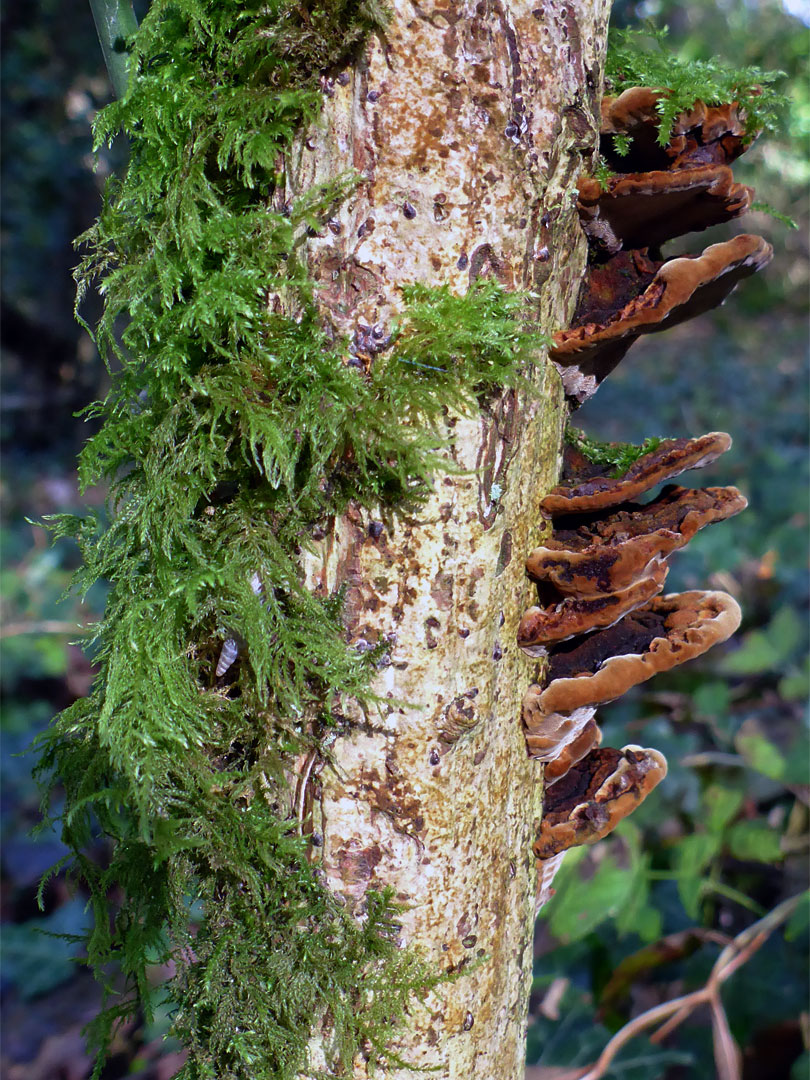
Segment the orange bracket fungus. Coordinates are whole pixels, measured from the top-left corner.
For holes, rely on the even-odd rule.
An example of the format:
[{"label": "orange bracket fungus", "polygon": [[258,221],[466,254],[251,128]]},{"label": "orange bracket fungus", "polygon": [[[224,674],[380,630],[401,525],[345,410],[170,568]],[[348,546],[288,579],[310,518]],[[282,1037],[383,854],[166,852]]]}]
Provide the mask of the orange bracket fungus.
[{"label": "orange bracket fungus", "polygon": [[653,558],[641,571],[638,578],[625,588],[597,596],[584,598],[567,596],[558,602],[529,608],[520,621],[517,636],[519,646],[529,656],[544,656],[549,644],[566,640],[589,631],[611,626],[626,614],[643,604],[662,591],[668,570],[666,561]]},{"label": "orange bracket fungus", "polygon": [[548,859],[574,846],[594,843],[610,833],[620,821],[639,805],[666,775],[668,765],[663,755],[656,750],[630,745],[621,749],[601,748],[592,750],[548,790],[540,832],[533,846],[537,859]]},{"label": "orange bracket fungus", "polygon": [[570,768],[577,763],[602,742],[602,731],[592,718],[584,727],[578,737],[568,744],[558,756],[545,765],[544,774],[545,784],[547,788],[566,775]]},{"label": "orange bracket fungus", "polygon": [[[600,153],[615,173],[642,172],[681,168],[704,164],[730,164],[746,149],[749,142],[740,108],[736,102],[717,105],[707,105],[698,100],[690,110],[680,114],[674,121],[668,143],[662,146],[659,140],[660,114],[657,107],[666,92],[645,87],[630,87],[616,97],[606,97],[602,99]],[[617,135],[630,140],[626,153],[619,154],[613,139]]]},{"label": "orange bracket fungus", "polygon": [[593,320],[589,311],[582,312],[576,324],[570,329],[556,334],[549,356],[560,372],[564,388],[569,397],[581,403],[593,395],[602,381],[616,366],[639,336],[660,331],[679,324],[720,304],[740,281],[756,272],[769,262],[772,256],[772,247],[760,237],[742,234],[728,241],[710,246],[700,256],[673,258],[659,264],[654,276],[639,294],[625,301],[623,296],[615,310],[600,309]]},{"label": "orange bracket fungus", "polygon": [[734,182],[732,171],[728,166],[709,164],[687,168],[612,176],[605,184],[594,178],[582,178],[578,185],[578,209],[584,232],[600,251],[612,256],[624,248],[646,248],[657,250],[663,243],[689,232],[701,231],[741,216],[750,208],[754,189]]},{"label": "orange bracket fungus", "polygon": [[627,615],[613,626],[558,645],[549,651],[549,682],[536,698],[536,706],[542,716],[577,710],[615,700],[633,686],[702,654],[714,645],[727,639],[739,625],[741,613],[736,601],[726,593],[711,591],[691,591],[658,597]]},{"label": "orange bracket fungus", "polygon": [[555,591],[555,599],[543,605],[529,608],[518,627],[518,645],[530,656],[543,656],[547,646],[596,629],[609,627],[662,591],[668,570],[666,556],[685,545],[699,529],[740,512],[748,502],[735,487],[691,489],[668,485],[656,499],[644,505],[626,503],[584,521],[579,517],[556,519],[553,537],[530,554],[525,566],[530,577]]},{"label": "orange bracket fungus", "polygon": [[558,759],[577,741],[594,718],[596,706],[590,706],[565,712],[553,713],[543,712],[536,702],[536,693],[540,688],[536,686],[531,686],[524,697],[522,706],[523,720],[526,731],[526,740],[529,756],[539,761],[548,762]]},{"label": "orange bracket fungus", "polygon": [[[538,907],[550,899],[555,874],[567,848],[604,838],[664,778],[668,765],[656,749],[602,747],[595,709],[655,675],[696,657],[733,634],[742,616],[736,601],[724,592],[698,591],[660,595],[669,569],[667,559],[705,526],[740,513],[747,501],[735,487],[688,489],[670,484],[644,505],[632,500],[687,470],[709,464],[731,447],[729,435],[714,431],[701,437],[663,440],[615,477],[572,446],[565,446],[561,483],[540,501],[540,510],[552,520],[552,536],[527,557],[527,575],[537,584],[538,602],[524,613],[517,632],[518,645],[528,656],[547,659],[539,678],[523,695],[522,718],[529,755],[544,763],[545,798],[540,830],[533,847],[538,863]],[[660,106],[668,91],[635,87],[603,100],[600,153],[612,174],[607,180],[586,178],[579,181],[578,211],[590,245],[588,272],[570,328],[556,334],[549,354],[573,408],[590,398],[639,336],[665,330],[722,303],[738,282],[768,264],[772,247],[759,236],[739,235],[696,256],[662,258],[661,245],[670,239],[732,219],[749,210],[754,191],[734,181],[730,166],[751,140],[737,102],[709,106],[699,101],[675,118],[665,146],[660,139]]]},{"label": "orange bracket fungus", "polygon": [[563,484],[555,488],[540,501],[540,509],[549,515],[592,513],[633,500],[654,487],[691,469],[702,467],[713,462],[731,447],[732,439],[726,432],[712,432],[699,437],[663,440],[652,450],[642,455],[623,473],[617,477],[605,475],[605,467],[591,463],[583,454],[570,445],[565,446],[563,464]]}]

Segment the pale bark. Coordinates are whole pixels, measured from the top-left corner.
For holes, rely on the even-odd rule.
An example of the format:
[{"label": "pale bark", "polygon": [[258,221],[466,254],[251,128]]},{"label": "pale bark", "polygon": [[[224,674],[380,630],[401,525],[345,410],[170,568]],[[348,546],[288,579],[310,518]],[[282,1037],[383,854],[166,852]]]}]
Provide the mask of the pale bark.
[{"label": "pale bark", "polygon": [[[416,946],[440,970],[471,970],[432,993],[397,1042],[396,1051],[442,1078],[516,1080],[523,1075],[536,872],[531,846],[541,809],[542,771],[526,756],[519,704],[536,668],[516,647],[516,626],[531,597],[523,559],[544,533],[537,500],[555,482],[565,407],[558,376],[538,355],[537,395],[508,393],[472,418],[448,418],[453,463],[464,471],[437,477],[435,493],[417,519],[395,517],[378,536],[369,515],[354,510],[335,523],[306,567],[311,587],[327,591],[346,581],[349,640],[389,638],[391,664],[381,670],[374,689],[391,703],[333,744],[334,766],[314,767],[299,794],[307,828],[320,837],[321,866],[330,887],[360,909],[365,890],[390,884],[409,909],[402,919],[402,943]],[[494,275],[509,288],[538,290],[537,322],[546,332],[567,325],[582,275],[586,253],[572,198],[577,175],[595,147],[608,0],[477,0],[441,6],[396,0],[386,37],[374,38],[357,66],[326,82],[324,118],[301,145],[290,175],[290,196],[353,166],[365,179],[328,229],[310,244],[310,268],[321,286],[320,303],[337,331],[351,335],[361,326],[386,325],[402,304],[398,286],[409,282],[447,283],[460,294],[478,274]],[[409,1069],[374,1074],[392,1080],[417,1075]],[[354,1076],[367,1075],[359,1060]]]}]

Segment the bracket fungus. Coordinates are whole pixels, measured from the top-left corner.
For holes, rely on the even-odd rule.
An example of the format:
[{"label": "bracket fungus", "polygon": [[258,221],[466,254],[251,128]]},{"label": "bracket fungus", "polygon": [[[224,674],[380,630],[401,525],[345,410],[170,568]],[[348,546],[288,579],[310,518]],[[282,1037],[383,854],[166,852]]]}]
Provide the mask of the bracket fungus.
[{"label": "bracket fungus", "polygon": [[580,761],[592,750],[600,745],[602,738],[602,732],[595,720],[591,719],[584,727],[578,736],[563,748],[559,754],[545,765],[544,778],[546,789],[567,774],[570,769]]},{"label": "bracket fungus", "polygon": [[741,614],[738,604],[729,594],[713,591],[691,591],[657,597],[628,615],[615,625],[556,646],[549,651],[549,670],[546,688],[530,687],[524,699],[524,715],[531,716],[535,724],[555,714],[567,715],[614,700],[636,685],[702,654],[714,645],[726,640],[739,626]]},{"label": "bracket fungus", "polygon": [[605,466],[593,464],[580,452],[570,445],[565,446],[563,461],[563,484],[555,488],[540,501],[540,509],[549,515],[592,513],[633,500],[654,487],[691,469],[702,467],[713,462],[732,446],[731,436],[723,432],[712,432],[699,437],[664,440],[647,453],[639,456],[627,470],[618,477],[605,475]]},{"label": "bracket fungus", "polygon": [[603,748],[592,750],[547,792],[539,834],[532,848],[536,857],[542,860],[551,858],[574,846],[594,843],[609,834],[622,819],[638,806],[666,775],[667,763],[663,755],[655,750],[629,745],[621,749]]},{"label": "bracket fungus", "polygon": [[588,706],[581,709],[574,709],[567,713],[552,713],[544,712],[536,705],[541,687],[531,686],[524,697],[522,707],[523,720],[526,731],[526,742],[529,756],[541,762],[551,762],[558,758],[577,741],[593,719],[595,714],[595,707]]},{"label": "bracket fungus", "polygon": [[[562,483],[540,501],[541,511],[553,519],[553,536],[529,555],[526,572],[538,585],[538,604],[526,611],[518,627],[518,645],[531,657],[548,657],[543,684],[530,685],[521,704],[528,753],[543,762],[546,791],[540,831],[533,848],[538,861],[538,907],[550,899],[555,874],[568,847],[595,842],[608,834],[666,776],[666,761],[659,751],[637,747],[603,748],[594,711],[634,686],[699,655],[731,635],[742,617],[735,599],[723,593],[702,590],[661,596],[671,553],[685,545],[702,527],[741,512],[747,502],[736,488],[687,489],[671,484],[644,505],[632,500],[688,469],[708,464],[730,448],[731,438],[717,431],[694,439],[664,440],[616,477],[571,446],[565,447]],[[663,242],[738,217],[750,207],[754,191],[734,181],[730,166],[752,139],[737,101],[711,106],[699,101],[675,118],[666,139],[661,137],[662,108],[669,91],[636,86],[602,102],[601,158],[614,173],[605,182],[589,177],[579,181],[578,211],[590,244],[589,269],[570,328],[555,335],[550,354],[573,408],[590,398],[639,336],[670,328],[723,302],[738,282],[770,262],[772,248],[760,236],[739,235],[696,256],[661,258]]]},{"label": "bracket fungus", "polygon": [[702,231],[740,216],[749,210],[753,199],[753,189],[735,182],[731,168],[726,165],[706,164],[672,170],[661,170],[612,176],[604,183],[597,178],[585,177],[578,182],[578,207],[582,228],[597,249],[612,256],[624,248],[648,248],[657,251],[663,243],[690,232]]},{"label": "bracket fungus", "polygon": [[746,499],[735,487],[685,488],[672,484],[666,486],[655,499],[645,504],[623,503],[588,518],[556,518],[552,538],[531,552],[526,562],[527,574],[536,581],[551,584],[562,594],[579,598],[604,598],[619,590],[628,590],[655,572],[652,564],[684,546],[700,529],[741,512],[747,505]]},{"label": "bracket fungus", "polygon": [[652,558],[639,572],[638,578],[625,588],[590,597],[567,596],[558,602],[529,608],[522,617],[517,632],[518,645],[529,656],[544,656],[548,645],[569,639],[593,630],[611,626],[628,613],[643,604],[662,591],[668,571],[667,563],[661,559]]},{"label": "bracket fungus", "polygon": [[[659,138],[661,118],[658,105],[667,96],[665,91],[640,86],[628,88],[616,97],[604,97],[601,106],[600,152],[612,170],[620,173],[682,168],[694,164],[729,164],[745,151],[751,140],[746,134],[743,112],[737,102],[709,105],[697,100],[692,107],[675,118],[667,144],[662,145]],[[618,153],[614,140],[615,135],[631,140],[626,153]]]},{"label": "bracket fungus", "polygon": [[660,331],[679,324],[722,303],[739,282],[765,266],[772,258],[772,246],[760,237],[742,234],[728,241],[710,246],[700,256],[672,258],[660,264],[654,276],[639,294],[628,300],[621,296],[619,304],[613,312],[600,310],[594,320],[587,311],[581,314],[577,325],[556,335],[549,356],[560,372],[567,396],[581,403],[593,395],[601,382],[614,368],[639,336]]}]

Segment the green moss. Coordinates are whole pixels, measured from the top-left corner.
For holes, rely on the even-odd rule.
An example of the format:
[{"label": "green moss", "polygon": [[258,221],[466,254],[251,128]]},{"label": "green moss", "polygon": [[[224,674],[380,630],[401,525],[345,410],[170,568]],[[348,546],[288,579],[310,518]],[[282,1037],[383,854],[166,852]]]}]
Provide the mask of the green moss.
[{"label": "green moss", "polygon": [[[174,1030],[190,1051],[181,1076],[287,1080],[306,1067],[306,1048],[314,1023],[331,1027],[336,1069],[358,1050],[380,1062],[413,997],[425,993],[440,977],[411,951],[396,948],[397,909],[388,894],[367,894],[365,911],[350,914],[323,885],[293,814],[285,778],[297,753],[327,754],[323,744],[346,727],[346,700],[375,705],[368,689],[378,654],[347,648],[338,597],[316,597],[302,585],[297,559],[313,530],[354,500],[366,508],[418,506],[442,463],[440,428],[447,409],[475,410],[482,396],[518,382],[541,341],[524,321],[525,298],[484,280],[462,297],[416,285],[405,290],[406,310],[368,372],[350,365],[348,342],[331,340],[322,326],[299,251],[309,225],[318,227],[355,185],[351,175],[309,192],[283,215],[272,210],[289,140],[319,111],[319,72],[346,59],[380,23],[381,9],[365,4],[298,5],[240,0],[158,0],[131,43],[128,94],[101,113],[95,131],[100,143],[126,131],[132,151],[125,177],[109,183],[99,221],[81,239],[87,252],[78,271],[79,297],[99,282],[105,303],[95,339],[116,361],[111,393],[88,411],[104,423],[80,456],[81,485],[110,482],[106,514],[56,519],[54,531],[77,539],[84,560],[75,585],[83,592],[102,577],[110,583],[107,611],[86,642],[100,670],[90,696],[60,714],[40,744],[40,774],[60,792],[63,837],[73,852],[71,872],[89,888],[96,921],[88,942],[89,960],[102,980],[112,961],[123,969],[131,992],[101,1015],[90,1032],[103,1052],[117,1020],[138,1006],[151,1009],[150,968],[171,961],[177,974],[160,990],[175,1010]],[[242,641],[241,656],[224,681],[213,674],[222,640],[234,634]],[[281,293],[296,317],[273,315],[268,296]],[[86,853],[103,836],[109,860],[99,867]],[[108,897],[113,889],[121,907],[110,925]]]},{"label": "green moss", "polygon": [[674,119],[682,112],[689,109],[699,100],[711,106],[736,101],[745,109],[746,134],[752,139],[759,131],[772,131],[778,124],[780,111],[787,105],[787,99],[773,89],[773,84],[785,76],[783,72],[768,72],[752,66],[735,69],[714,59],[706,61],[683,59],[669,51],[666,44],[667,29],[644,28],[639,30],[610,30],[606,63],[605,91],[617,95],[631,86],[644,86],[667,91],[657,105],[661,118],[658,140],[661,146],[668,144]]},{"label": "green moss", "polygon": [[592,439],[581,430],[568,425],[565,431],[565,441],[579,451],[590,462],[610,470],[607,474],[612,477],[620,477],[643,455],[655,450],[664,441],[662,437],[649,437],[640,445],[624,443],[605,443]]},{"label": "green moss", "polygon": [[609,181],[615,174],[611,169],[601,154],[596,155],[592,174],[599,183],[602,191],[608,191]]}]

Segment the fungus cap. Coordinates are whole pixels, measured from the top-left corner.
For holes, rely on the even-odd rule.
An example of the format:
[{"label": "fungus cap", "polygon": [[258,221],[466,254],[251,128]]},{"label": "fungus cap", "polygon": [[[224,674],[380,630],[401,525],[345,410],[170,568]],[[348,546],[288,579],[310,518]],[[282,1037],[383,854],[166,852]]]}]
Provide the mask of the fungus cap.
[{"label": "fungus cap", "polygon": [[[613,626],[557,646],[550,653],[548,681],[546,687],[533,695],[531,702],[531,719],[535,727],[541,727],[545,717],[555,714],[572,715],[619,697],[633,686],[702,654],[714,645],[726,640],[739,626],[741,613],[737,602],[728,594],[712,591],[692,591],[657,597]],[[526,700],[524,696],[524,717],[526,713]]]},{"label": "fungus cap", "polygon": [[643,292],[620,307],[611,315],[600,314],[598,321],[591,321],[585,313],[580,324],[555,335],[549,357],[558,369],[567,395],[580,403],[592,396],[601,382],[614,368],[639,336],[669,328],[719,305],[740,281],[765,266],[772,258],[772,247],[760,237],[742,234],[728,241],[708,247],[700,256],[674,258],[664,262]]},{"label": "fungus cap", "polygon": [[594,843],[608,835],[620,821],[636,808],[667,774],[667,763],[663,755],[655,750],[629,745],[621,749],[603,748],[592,750],[546,793],[540,831],[532,849],[538,859],[549,859],[574,846]]},{"label": "fungus cap", "polygon": [[[664,580],[659,568],[664,557],[686,545],[700,529],[741,512],[747,505],[747,499],[734,487],[684,488],[673,484],[665,487],[655,499],[645,504],[625,503],[601,512],[591,519],[557,517],[552,538],[531,552],[526,563],[527,574],[535,580],[553,585],[562,594],[579,598],[605,599],[612,594],[628,595],[627,612],[645,601],[633,603],[630,591],[635,584]],[[571,617],[564,623],[562,614],[556,619],[549,617],[549,631],[554,632],[556,625],[567,626],[576,625]],[[531,627],[539,629],[541,620],[534,616]]]},{"label": "fungus cap", "polygon": [[565,746],[559,755],[544,766],[544,783],[546,789],[566,775],[571,768],[579,762],[592,750],[600,745],[603,733],[593,718],[585,725],[578,737]]},{"label": "fungus cap", "polygon": [[518,645],[528,656],[539,657],[546,655],[547,646],[594,630],[608,627],[662,591],[668,571],[665,560],[652,558],[638,578],[625,588],[599,595],[586,597],[566,596],[559,603],[529,608],[522,617],[517,632]]},{"label": "fungus cap", "polygon": [[701,164],[677,169],[613,175],[605,182],[592,177],[581,178],[578,184],[578,210],[582,226],[591,241],[607,254],[614,254],[622,249],[657,248],[669,240],[727,222],[747,212],[753,199],[753,189],[735,182],[730,167],[720,164]]},{"label": "fungus cap", "polygon": [[[667,144],[662,146],[659,141],[661,115],[657,107],[666,92],[645,87],[630,87],[616,97],[604,96],[601,105],[601,135],[600,152],[612,169],[619,173],[681,168],[696,164],[729,164],[743,153],[750,141],[746,136],[744,114],[737,102],[709,106],[699,100],[675,118]],[[612,135],[628,136],[631,142],[628,153],[620,155],[616,150]]]},{"label": "fungus cap", "polygon": [[554,515],[559,514],[592,513],[632,500],[661,483],[690,469],[702,467],[714,461],[731,447],[732,439],[726,432],[712,432],[699,437],[664,440],[656,448],[641,456],[619,477],[606,476],[599,470],[605,467],[593,465],[570,446],[565,448],[563,478],[568,482],[557,487],[540,501],[540,507],[543,512]]},{"label": "fungus cap", "polygon": [[553,882],[565,856],[565,850],[547,859],[537,859],[537,866],[538,874],[535,903],[535,914],[539,913],[540,910],[554,894]]},{"label": "fungus cap", "polygon": [[537,705],[542,689],[539,685],[531,685],[524,696],[522,704],[522,717],[526,733],[526,742],[529,756],[539,761],[549,762],[560,756],[566,748],[577,740],[595,715],[595,706],[572,710],[566,714],[542,712]]}]

